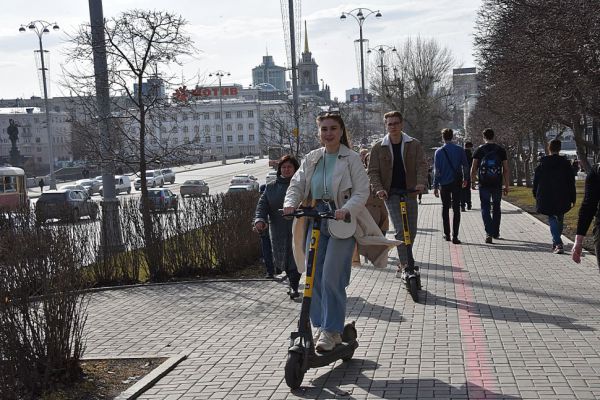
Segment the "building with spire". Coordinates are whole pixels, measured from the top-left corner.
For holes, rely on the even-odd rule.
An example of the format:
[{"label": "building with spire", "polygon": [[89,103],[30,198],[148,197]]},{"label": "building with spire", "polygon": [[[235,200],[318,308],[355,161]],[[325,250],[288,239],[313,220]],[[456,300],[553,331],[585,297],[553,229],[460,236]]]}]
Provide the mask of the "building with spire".
[{"label": "building with spire", "polygon": [[330,101],[330,91],[329,86],[323,83],[322,87],[319,86],[318,70],[318,66],[309,49],[307,29],[306,21],[305,20],[304,41],[304,48],[297,66],[298,70],[298,87],[300,96],[314,96],[319,97],[327,101]]}]

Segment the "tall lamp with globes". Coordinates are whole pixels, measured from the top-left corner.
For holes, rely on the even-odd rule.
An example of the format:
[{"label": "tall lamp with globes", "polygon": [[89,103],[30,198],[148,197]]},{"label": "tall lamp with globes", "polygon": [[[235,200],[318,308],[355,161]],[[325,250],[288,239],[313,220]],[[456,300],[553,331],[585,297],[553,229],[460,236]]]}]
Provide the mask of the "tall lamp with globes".
[{"label": "tall lamp with globes", "polygon": [[345,20],[349,16],[353,18],[358,23],[359,27],[360,53],[361,90],[362,115],[363,129],[363,138],[367,137],[366,126],[366,105],[365,82],[364,54],[363,37],[363,25],[365,21],[369,16],[373,15],[377,18],[383,17],[379,10],[373,10],[366,8],[356,8],[347,12],[342,12],[340,19]]},{"label": "tall lamp with globes", "polygon": [[222,141],[222,164],[224,165],[226,164],[225,143],[225,138],[223,118],[223,103],[222,80],[223,76],[230,76],[230,73],[222,70],[218,70],[209,74],[209,77],[213,77],[213,76],[218,78],[219,90],[220,114],[221,135]]},{"label": "tall lamp with globes", "polygon": [[53,138],[51,126],[51,120],[49,114],[49,107],[47,86],[46,71],[47,69],[45,63],[42,35],[50,33],[50,27],[55,31],[60,29],[56,22],[52,23],[41,20],[36,20],[20,26],[19,32],[24,32],[28,29],[33,32],[38,36],[41,65],[44,101],[45,113],[48,139],[49,145],[48,149],[49,163],[50,189],[56,190],[56,182],[54,170],[54,159]]},{"label": "tall lamp with globes", "polygon": [[[382,111],[383,116],[385,104],[383,100],[384,96],[389,95],[389,90],[385,82],[385,72],[384,74],[385,62],[384,64],[386,51],[397,53],[397,49],[393,46],[385,45],[378,45],[373,48],[368,48],[367,54],[371,54],[375,49],[379,54],[379,63],[378,67],[380,68],[381,76],[381,87],[380,92]],[[385,133],[385,122],[383,132]]]}]

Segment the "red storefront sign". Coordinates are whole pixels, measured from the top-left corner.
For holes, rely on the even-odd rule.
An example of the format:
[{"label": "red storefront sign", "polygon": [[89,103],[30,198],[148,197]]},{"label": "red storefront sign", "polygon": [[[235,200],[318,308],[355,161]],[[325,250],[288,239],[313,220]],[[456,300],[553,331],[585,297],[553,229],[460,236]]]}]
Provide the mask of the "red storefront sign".
[{"label": "red storefront sign", "polygon": [[207,98],[232,97],[236,97],[239,92],[239,88],[236,86],[221,86],[221,92],[219,93],[219,86],[211,87],[197,87],[193,89],[189,89],[185,86],[179,88],[174,92],[173,96],[176,100],[181,101],[187,101],[194,97]]}]

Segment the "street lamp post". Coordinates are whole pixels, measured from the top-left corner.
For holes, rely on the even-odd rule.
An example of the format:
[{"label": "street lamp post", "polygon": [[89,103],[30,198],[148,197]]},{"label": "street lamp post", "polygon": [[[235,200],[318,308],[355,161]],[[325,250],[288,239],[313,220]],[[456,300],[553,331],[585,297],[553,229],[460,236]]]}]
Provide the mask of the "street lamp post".
[{"label": "street lamp post", "polygon": [[32,31],[38,36],[39,44],[39,50],[41,62],[44,102],[48,140],[49,142],[49,160],[50,189],[54,190],[57,188],[54,170],[54,161],[53,138],[51,127],[51,122],[49,114],[49,109],[47,89],[46,72],[42,35],[50,32],[49,27],[56,31],[60,29],[56,22],[51,23],[41,20],[35,20],[37,21],[32,21],[26,25],[21,25],[18,32],[25,32],[26,30],[25,26]]},{"label": "street lamp post", "polygon": [[[370,15],[375,14],[375,18],[380,18],[382,15],[379,10],[374,11],[367,8],[357,8],[346,12],[342,12],[340,19],[345,20],[349,16],[353,17],[359,25],[360,53],[361,87],[362,116],[363,126],[363,137],[367,137],[366,126],[366,102],[365,85],[364,60],[363,37],[363,23]],[[362,11],[366,11],[366,14]]]},{"label": "street lamp post", "polygon": [[[379,59],[380,63],[379,65],[381,72],[381,87],[380,92],[382,111],[383,116],[385,104],[383,100],[384,96],[384,92],[388,91],[388,96],[390,91],[386,89],[384,69],[385,67],[384,62],[384,58],[386,51],[390,51],[396,53],[397,49],[393,46],[385,45],[378,45],[373,48],[368,49],[367,54],[371,54],[373,50],[377,50],[379,53]],[[385,133],[385,122],[383,122],[384,126],[383,132]]]},{"label": "street lamp post", "polygon": [[225,145],[225,137],[223,117],[223,104],[222,81],[223,76],[230,76],[231,73],[219,70],[208,75],[211,77],[215,76],[218,78],[219,88],[220,112],[221,135],[222,137],[222,164],[224,165],[226,164]]}]

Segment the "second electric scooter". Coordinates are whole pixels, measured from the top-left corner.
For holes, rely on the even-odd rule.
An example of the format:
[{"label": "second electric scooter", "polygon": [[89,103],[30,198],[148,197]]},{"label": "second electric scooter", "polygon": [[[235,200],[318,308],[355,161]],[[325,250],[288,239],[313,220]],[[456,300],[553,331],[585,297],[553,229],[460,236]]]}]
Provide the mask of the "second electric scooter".
[{"label": "second electric scooter", "polygon": [[316,352],[309,315],[311,303],[314,273],[315,273],[321,222],[324,218],[335,219],[334,213],[331,209],[327,211],[319,211],[314,208],[302,208],[287,216],[294,217],[309,217],[313,219],[309,251],[307,256],[305,285],[298,328],[297,332],[292,332],[285,369],[285,382],[292,390],[299,388],[308,369],[322,367],[338,360],[348,361],[352,359],[355,350],[358,346],[357,337],[357,332],[354,321],[345,325],[342,335],[342,343],[336,346],[332,351],[321,353]]},{"label": "second electric scooter", "polygon": [[409,190],[392,189],[389,196],[398,195],[400,199],[399,203],[403,224],[403,237],[407,255],[407,265],[402,274],[401,278],[410,294],[414,302],[418,302],[418,292],[421,288],[421,279],[419,269],[415,264],[412,249],[412,242],[408,220],[408,215],[406,198],[409,193],[415,193],[418,191],[413,189]]}]

